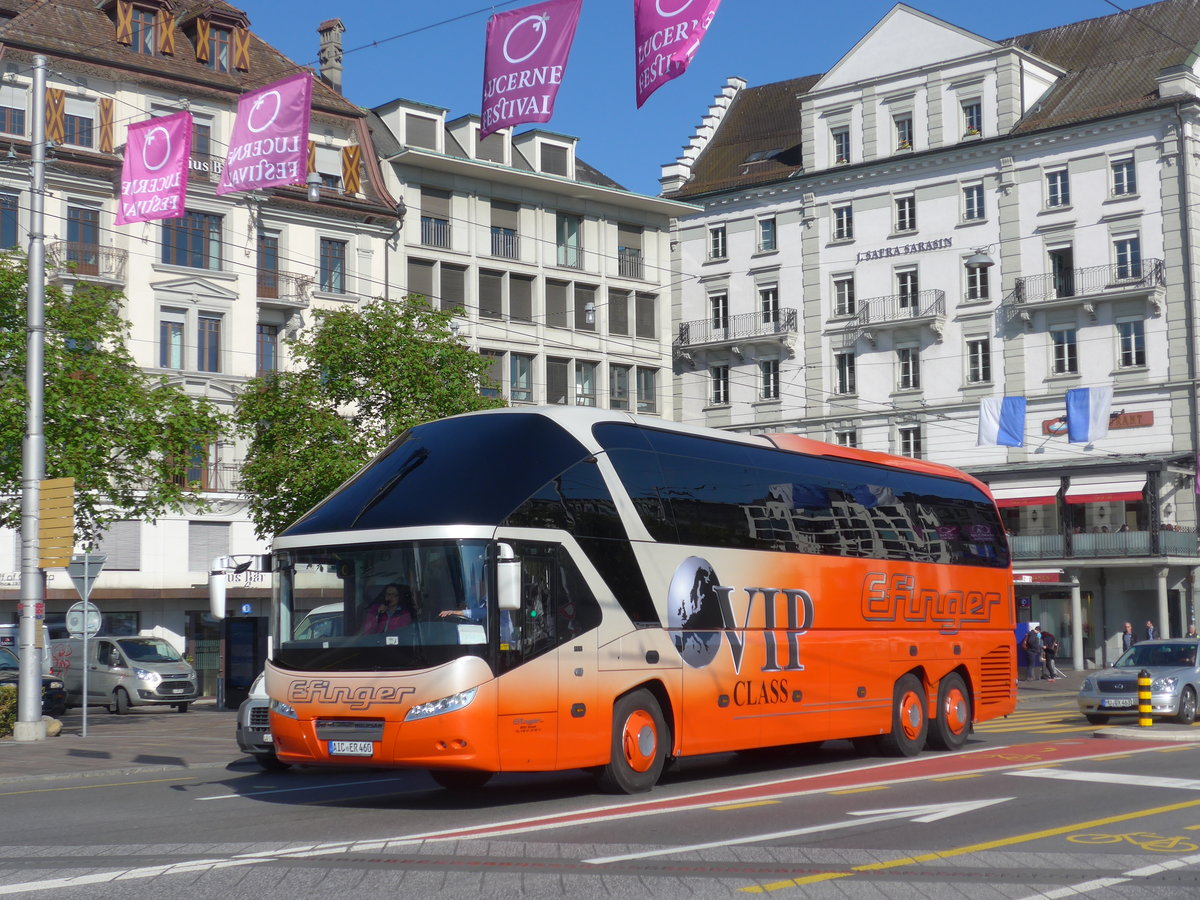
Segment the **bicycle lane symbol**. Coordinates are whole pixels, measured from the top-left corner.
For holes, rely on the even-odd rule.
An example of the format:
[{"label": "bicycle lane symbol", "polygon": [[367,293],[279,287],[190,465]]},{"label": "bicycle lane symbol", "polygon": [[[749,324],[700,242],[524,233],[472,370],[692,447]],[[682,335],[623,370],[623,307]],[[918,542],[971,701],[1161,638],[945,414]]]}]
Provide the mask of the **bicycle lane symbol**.
[{"label": "bicycle lane symbol", "polygon": [[1182,853],[1193,852],[1200,848],[1192,838],[1185,836],[1166,836],[1149,832],[1131,832],[1119,834],[1099,833],[1085,833],[1068,835],[1067,840],[1072,843],[1088,845],[1122,844],[1127,842],[1145,851]]}]

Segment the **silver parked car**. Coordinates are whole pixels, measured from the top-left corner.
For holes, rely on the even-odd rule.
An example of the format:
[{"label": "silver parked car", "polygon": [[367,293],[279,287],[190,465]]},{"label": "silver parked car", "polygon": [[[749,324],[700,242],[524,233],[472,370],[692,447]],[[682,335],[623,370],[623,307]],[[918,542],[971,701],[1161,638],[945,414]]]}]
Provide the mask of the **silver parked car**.
[{"label": "silver parked car", "polygon": [[1150,640],[1135,644],[1116,661],[1112,668],[1090,675],[1084,679],[1078,697],[1079,709],[1091,724],[1106,724],[1112,715],[1138,715],[1138,675],[1143,669],[1151,675],[1151,715],[1158,717],[1169,717],[1181,724],[1191,724],[1197,717],[1197,698],[1200,694],[1200,640],[1183,638]]}]

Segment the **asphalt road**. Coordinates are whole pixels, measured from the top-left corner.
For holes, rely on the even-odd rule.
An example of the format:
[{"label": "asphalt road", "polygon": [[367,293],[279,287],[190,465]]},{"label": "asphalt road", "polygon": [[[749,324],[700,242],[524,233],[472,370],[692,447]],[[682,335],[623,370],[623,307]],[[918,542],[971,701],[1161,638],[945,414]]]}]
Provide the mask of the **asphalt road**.
[{"label": "asphalt road", "polygon": [[[437,789],[425,773],[311,769],[265,774],[233,749],[224,765],[154,765],[0,783],[0,896],[161,898],[382,896],[507,897],[715,897],[763,893],[812,897],[1187,897],[1200,893],[1200,743],[1098,738],[1075,712],[1069,692],[1024,697],[1016,716],[982,727],[961,754],[928,753],[904,762],[857,756],[847,742],[831,742],[817,752],[788,751],[687,760],[668,774],[655,793],[633,797],[599,796],[583,773],[499,776],[483,790],[458,796]],[[129,718],[113,725],[125,737],[183,722],[201,734],[228,715]]]}]

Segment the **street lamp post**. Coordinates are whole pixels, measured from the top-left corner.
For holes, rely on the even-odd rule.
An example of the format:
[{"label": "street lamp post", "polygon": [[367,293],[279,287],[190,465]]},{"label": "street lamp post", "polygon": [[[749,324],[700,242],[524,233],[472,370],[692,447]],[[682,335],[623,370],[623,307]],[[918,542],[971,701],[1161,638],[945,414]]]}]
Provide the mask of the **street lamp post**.
[{"label": "street lamp post", "polygon": [[40,54],[34,56],[32,110],[29,246],[28,253],[27,346],[26,380],[27,396],[26,430],[22,449],[21,560],[18,715],[12,736],[18,741],[45,741],[47,734],[42,716],[40,660],[36,648],[45,608],[45,575],[40,566],[39,541],[39,515],[40,483],[45,471],[45,442],[43,430],[44,400],[44,332],[45,242],[44,237],[45,163],[45,107],[47,58]]}]

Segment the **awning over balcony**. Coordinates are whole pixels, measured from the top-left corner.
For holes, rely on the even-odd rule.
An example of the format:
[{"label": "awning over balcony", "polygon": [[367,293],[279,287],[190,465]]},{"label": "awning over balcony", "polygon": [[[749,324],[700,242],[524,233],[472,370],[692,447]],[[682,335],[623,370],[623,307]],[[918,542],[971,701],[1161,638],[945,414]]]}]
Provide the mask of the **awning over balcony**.
[{"label": "awning over balcony", "polygon": [[1066,503],[1091,503],[1125,501],[1142,501],[1146,480],[1145,475],[1133,476],[1127,474],[1114,476],[1079,476],[1073,477],[1065,495]]},{"label": "awning over balcony", "polygon": [[990,487],[993,496],[998,506],[1002,508],[1053,504],[1060,487],[1060,478],[1001,483]]}]

